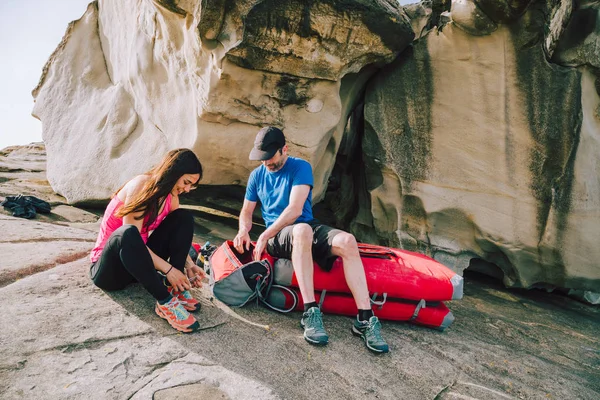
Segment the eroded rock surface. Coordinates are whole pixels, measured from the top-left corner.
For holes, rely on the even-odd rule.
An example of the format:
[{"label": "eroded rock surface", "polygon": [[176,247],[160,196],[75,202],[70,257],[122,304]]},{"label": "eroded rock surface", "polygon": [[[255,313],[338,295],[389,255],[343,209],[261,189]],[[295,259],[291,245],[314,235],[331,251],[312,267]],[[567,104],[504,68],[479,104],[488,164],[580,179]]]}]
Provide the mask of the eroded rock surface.
[{"label": "eroded rock surface", "polygon": [[11,195],[16,195],[25,192],[49,202],[52,205],[66,203],[64,197],[57,195],[53,190],[46,177],[46,150],[43,143],[34,143],[24,146],[12,146],[0,150],[0,196],[5,197]]},{"label": "eroded rock surface", "polygon": [[[521,287],[545,286],[600,292],[600,252],[598,248],[600,199],[598,134],[600,127],[598,44],[599,8],[596,1],[550,0],[433,0],[411,6],[406,13],[394,0],[333,0],[310,2],[248,0],[232,2],[224,0],[129,2],[92,2],[83,17],[70,25],[64,38],[46,66],[37,89],[34,113],[42,120],[48,152],[48,176],[53,188],[70,202],[102,202],[122,183],[153,165],[169,148],[192,147],[206,166],[204,184],[243,185],[254,165],[246,159],[258,127],[269,124],[285,128],[293,154],[311,161],[315,174],[314,202],[322,200],[327,189],[337,224],[351,230],[362,240],[425,252],[459,272],[470,266],[502,278],[506,285]],[[414,36],[419,39],[403,52]],[[236,226],[226,227],[231,237]],[[392,62],[380,71],[375,67]]]},{"label": "eroded rock surface", "polygon": [[7,196],[14,196],[19,194],[35,196],[50,203],[52,208],[50,214],[37,214],[35,220],[29,221],[12,216],[10,211],[0,207],[0,273],[0,287],[7,285],[19,279],[83,257],[88,255],[96,239],[99,218],[96,214],[65,204],[66,200],[52,191],[45,174],[46,164],[46,156],[44,144],[38,143],[25,146],[8,147],[0,151],[0,202]]},{"label": "eroded rock surface", "polygon": [[[350,334],[351,318],[327,315],[324,320],[332,341],[326,348],[315,348],[305,343],[298,325],[299,313],[285,315],[252,305],[236,311],[245,318],[272,327],[268,332],[227,317],[205,300],[198,316],[203,330],[193,335],[178,334],[153,313],[153,300],[143,288],[135,284],[122,291],[107,294],[91,285],[87,274],[88,260],[82,259],[24,279],[0,289],[3,298],[19,300],[5,302],[5,312],[0,317],[3,328],[0,332],[0,396],[4,398],[122,398],[149,399],[178,393],[165,389],[198,385],[217,387],[212,393],[223,393],[230,399],[298,398],[361,399],[371,397],[383,399],[449,399],[467,396],[478,399],[535,398],[573,398],[594,400],[600,392],[600,343],[595,333],[599,327],[598,309],[560,296],[538,292],[512,292],[487,282],[467,280],[464,300],[449,304],[458,320],[443,333],[406,324],[384,323],[384,332],[393,352],[383,357],[370,355],[361,341]],[[322,382],[314,386],[315,376]]]},{"label": "eroded rock surface", "polygon": [[89,255],[97,236],[95,232],[87,230],[31,221],[26,222],[22,219],[4,215],[0,215],[0,231],[3,235],[0,239],[0,288],[19,279]]},{"label": "eroded rock surface", "polygon": [[572,66],[590,66],[597,70],[600,66],[600,8],[596,1],[579,1],[576,8],[572,11],[569,19],[565,21],[562,35],[558,38],[553,56],[553,61],[563,65]]},{"label": "eroded rock surface", "polygon": [[[547,62],[544,47],[545,20],[537,17],[547,11],[545,3],[533,2],[522,15],[507,13],[501,18],[489,16],[499,24],[492,32],[484,26],[477,36],[453,23],[429,32],[372,80],[366,93],[361,157],[366,167],[353,182],[362,183],[366,196],[358,196],[344,205],[360,208],[351,227],[364,241],[378,241],[427,253],[459,272],[471,265],[502,277],[506,285],[526,287],[542,285],[600,291],[599,247],[600,171],[598,167],[600,120],[597,110],[600,103],[592,70],[569,68]],[[564,56],[560,45],[554,53],[556,58]],[[509,17],[517,22],[500,24]],[[415,75],[420,79],[403,79]]]},{"label": "eroded rock surface", "polygon": [[115,398],[152,399],[155,392],[177,386],[200,383],[217,387],[231,399],[272,399],[277,398],[268,387],[232,372],[181,345],[172,339],[174,332],[160,333],[120,306],[103,292],[92,285],[87,275],[89,263],[85,258],[20,281],[2,289],[2,295],[13,296],[21,300],[10,305],[0,318],[3,328],[0,337],[3,346],[0,370],[0,393],[3,398],[83,398],[98,399]]},{"label": "eroded rock surface", "polygon": [[[359,72],[365,65],[389,63],[411,42],[413,35],[408,19],[397,3],[391,0],[333,0],[314,2],[276,1],[212,1],[183,2],[92,2],[80,20],[71,23],[62,42],[49,60],[39,85],[34,91],[36,102],[34,113],[43,123],[43,133],[48,152],[48,176],[53,188],[71,203],[105,199],[127,179],[150,168],[169,148],[192,147],[206,166],[204,182],[210,184],[237,184],[246,182],[249,170],[256,165],[247,159],[254,137],[260,126],[268,124],[284,128],[294,152],[310,161],[315,168],[315,197],[320,198],[333,164],[347,115],[365,81],[373,71]],[[349,74],[358,74],[357,78],[341,80]],[[83,171],[104,171],[100,175]]]}]

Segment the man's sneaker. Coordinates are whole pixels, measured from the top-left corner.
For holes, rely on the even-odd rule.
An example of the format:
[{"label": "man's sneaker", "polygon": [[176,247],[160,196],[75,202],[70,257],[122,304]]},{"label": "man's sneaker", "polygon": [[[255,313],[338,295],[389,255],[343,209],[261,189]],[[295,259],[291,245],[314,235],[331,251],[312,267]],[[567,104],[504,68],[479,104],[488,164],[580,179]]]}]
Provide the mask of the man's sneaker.
[{"label": "man's sneaker", "polygon": [[169,286],[168,289],[169,293],[174,297],[176,297],[186,310],[190,312],[195,312],[201,309],[201,304],[198,300],[194,299],[190,292],[187,289],[181,292]]},{"label": "man's sneaker", "polygon": [[372,351],[378,353],[387,353],[389,349],[388,345],[381,335],[381,324],[376,316],[372,316],[368,321],[359,321],[357,317],[352,327],[352,332],[354,335],[362,337],[365,342],[367,348]]},{"label": "man's sneaker", "polygon": [[164,319],[174,328],[179,331],[186,333],[193,332],[199,328],[199,324],[193,316],[189,314],[189,313],[175,296],[167,304],[162,305],[157,302],[155,307],[155,311],[158,316]]},{"label": "man's sneaker", "polygon": [[328,342],[328,336],[323,326],[322,315],[318,307],[312,307],[303,314],[300,324],[304,330],[304,337],[307,342],[316,345],[326,345]]}]

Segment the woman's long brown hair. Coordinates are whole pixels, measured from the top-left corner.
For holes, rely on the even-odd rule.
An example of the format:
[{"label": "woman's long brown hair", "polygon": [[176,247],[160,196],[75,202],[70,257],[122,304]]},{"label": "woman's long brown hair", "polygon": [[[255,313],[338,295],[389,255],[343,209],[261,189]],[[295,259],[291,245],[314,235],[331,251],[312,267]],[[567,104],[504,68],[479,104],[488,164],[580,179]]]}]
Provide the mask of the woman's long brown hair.
[{"label": "woman's long brown hair", "polygon": [[[148,218],[144,225],[146,227],[150,226],[157,218],[160,207],[179,179],[185,174],[199,174],[199,179],[193,184],[196,185],[202,178],[203,171],[201,163],[193,152],[188,149],[176,149],[170,151],[163,159],[160,163],[145,174],[150,176],[141,190],[133,198],[130,203],[121,207],[114,215],[118,217],[122,217],[128,214],[143,211],[143,214],[135,219]],[[120,188],[115,194],[120,191]]]}]

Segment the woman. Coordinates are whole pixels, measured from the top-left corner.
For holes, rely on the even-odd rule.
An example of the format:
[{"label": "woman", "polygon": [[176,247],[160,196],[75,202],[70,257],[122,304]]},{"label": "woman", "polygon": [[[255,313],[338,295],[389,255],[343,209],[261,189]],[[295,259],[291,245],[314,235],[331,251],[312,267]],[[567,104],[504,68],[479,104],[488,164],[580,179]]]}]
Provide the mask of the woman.
[{"label": "woman", "polygon": [[197,311],[201,304],[189,294],[190,287],[200,287],[204,272],[192,262],[188,255],[193,233],[193,216],[187,211],[179,208],[179,195],[194,189],[202,177],[202,166],[195,154],[189,149],[171,150],[158,165],[146,173],[133,178],[115,193],[104,214],[96,244],[91,253],[91,277],[95,285],[107,291],[122,289],[132,282],[140,282],[156,300],[155,312],[177,330],[184,332],[193,332],[199,328],[198,321],[187,311]]}]

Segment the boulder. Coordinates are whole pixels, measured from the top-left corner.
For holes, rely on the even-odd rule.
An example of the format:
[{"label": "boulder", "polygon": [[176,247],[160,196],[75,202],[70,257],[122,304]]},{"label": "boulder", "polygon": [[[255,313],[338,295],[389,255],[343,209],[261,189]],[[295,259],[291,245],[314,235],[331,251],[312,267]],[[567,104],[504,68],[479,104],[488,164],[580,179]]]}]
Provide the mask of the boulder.
[{"label": "boulder", "polygon": [[[599,252],[597,246],[600,199],[598,134],[600,123],[597,1],[548,0],[434,0],[411,5],[406,12],[393,0],[329,0],[317,2],[227,0],[133,2],[92,2],[81,19],[70,24],[64,38],[47,63],[37,88],[34,114],[41,119],[48,153],[48,181],[70,203],[104,202],[123,182],[151,167],[169,148],[192,147],[205,165],[205,184],[242,186],[256,164],[247,159],[256,131],[267,123],[285,129],[292,154],[309,160],[315,173],[314,203],[324,199],[334,223],[352,231],[362,240],[425,252],[459,272],[469,267],[502,278],[506,286],[559,288],[600,292]],[[236,224],[218,232],[234,235]]]},{"label": "boulder", "polygon": [[[513,24],[499,24],[496,30],[484,36],[474,36],[452,23],[429,33],[373,79],[367,88],[364,110],[365,118],[361,157],[365,165],[362,189],[367,196],[359,195],[358,211],[351,226],[360,238],[427,253],[459,272],[470,266],[502,277],[505,285],[523,287],[563,287],[600,292],[600,250],[597,245],[600,234],[600,172],[598,138],[600,120],[597,111],[600,100],[595,89],[593,71],[559,66],[545,60],[544,39],[548,22],[535,16],[548,14],[545,3],[536,2]],[[558,46],[555,57],[565,55]]]},{"label": "boulder", "polygon": [[170,1],[140,2],[130,0],[121,2],[100,1],[91,3],[82,18],[70,24],[62,41],[45,66],[39,85],[32,91],[37,102],[32,113],[42,121],[44,139],[48,153],[48,179],[56,192],[66,197],[69,203],[92,202],[107,199],[113,191],[133,176],[149,169],[169,148],[192,147],[206,167],[204,184],[244,184],[250,171],[255,165],[247,159],[255,135],[262,125],[275,125],[285,130],[293,153],[310,161],[315,171],[315,199],[321,197],[334,162],[346,119],[372,70],[364,66],[390,62],[412,41],[413,35],[408,18],[395,0],[332,0],[313,2],[244,0],[233,2],[222,0],[175,2]]}]

